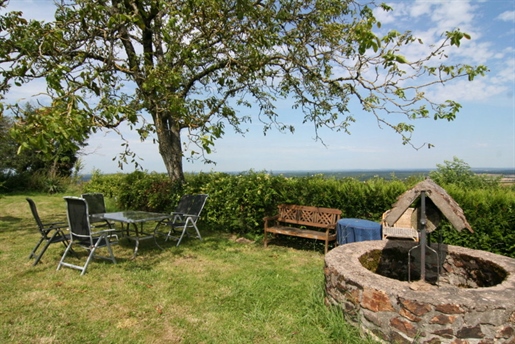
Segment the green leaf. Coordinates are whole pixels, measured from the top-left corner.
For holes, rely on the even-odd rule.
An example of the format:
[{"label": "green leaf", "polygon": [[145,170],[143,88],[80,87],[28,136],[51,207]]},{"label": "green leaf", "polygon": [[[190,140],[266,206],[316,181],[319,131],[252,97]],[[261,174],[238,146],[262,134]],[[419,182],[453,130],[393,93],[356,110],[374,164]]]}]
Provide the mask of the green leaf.
[{"label": "green leaf", "polygon": [[395,58],[396,61],[403,64],[407,64],[408,62],[406,58],[404,56],[400,55],[396,55]]}]

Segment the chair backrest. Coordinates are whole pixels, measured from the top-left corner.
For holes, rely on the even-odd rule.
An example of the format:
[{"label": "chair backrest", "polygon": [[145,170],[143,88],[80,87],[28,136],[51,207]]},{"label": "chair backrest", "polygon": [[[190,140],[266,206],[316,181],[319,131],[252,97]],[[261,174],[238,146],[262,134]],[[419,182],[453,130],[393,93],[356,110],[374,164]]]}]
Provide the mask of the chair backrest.
[{"label": "chair backrest", "polygon": [[203,208],[208,197],[208,194],[200,194],[196,195],[183,195],[180,200],[174,212],[175,213],[190,215],[199,216]]},{"label": "chair backrest", "polygon": [[340,219],[342,211],[338,209],[309,206],[305,206],[289,204],[282,204],[278,206],[279,214],[279,221],[299,225],[322,228],[326,228],[329,226],[334,228],[338,220]]},{"label": "chair backrest", "polygon": [[84,241],[91,240],[91,230],[89,218],[88,205],[87,201],[83,198],[75,197],[64,197],[67,205],[67,214],[68,222],[72,240]]},{"label": "chair backrest", "polygon": [[37,224],[38,228],[42,234],[44,234],[43,232],[44,226],[39,216],[35,202],[30,198],[26,198],[27,202],[28,202],[33,216]]},{"label": "chair backrest", "polygon": [[82,198],[85,199],[88,204],[89,215],[90,214],[97,214],[106,213],[105,203],[103,194],[101,193],[86,193],[81,195]]}]

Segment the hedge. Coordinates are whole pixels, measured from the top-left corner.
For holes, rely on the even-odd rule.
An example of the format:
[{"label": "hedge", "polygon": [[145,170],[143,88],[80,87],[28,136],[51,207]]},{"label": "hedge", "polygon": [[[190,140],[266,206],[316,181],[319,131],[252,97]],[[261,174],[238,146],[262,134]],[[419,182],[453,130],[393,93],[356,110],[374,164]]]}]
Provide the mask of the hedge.
[{"label": "hedge", "polygon": [[[374,178],[362,182],[354,178],[328,178],[323,175],[316,175],[305,177],[291,177],[251,171],[239,174],[213,173],[187,174],[184,184],[172,183],[165,174],[138,172],[127,174],[105,175],[96,172],[84,186],[84,192],[101,192],[114,200],[118,209],[135,209],[160,212],[169,212],[173,210],[179,199],[184,194],[205,193],[210,195],[202,217],[203,223],[209,223],[209,229],[231,232],[258,238],[262,233],[264,216],[274,214],[278,204],[284,203],[308,205],[341,209],[346,218],[359,218],[380,221],[382,213],[391,208],[397,197],[421,180],[413,177],[407,180]],[[515,257],[515,193],[513,188],[499,186],[495,187],[466,189],[461,186],[450,185],[441,185],[459,203],[474,231],[470,233],[466,230],[459,232],[452,228],[444,221],[438,230],[445,243],[478,249]]]}]

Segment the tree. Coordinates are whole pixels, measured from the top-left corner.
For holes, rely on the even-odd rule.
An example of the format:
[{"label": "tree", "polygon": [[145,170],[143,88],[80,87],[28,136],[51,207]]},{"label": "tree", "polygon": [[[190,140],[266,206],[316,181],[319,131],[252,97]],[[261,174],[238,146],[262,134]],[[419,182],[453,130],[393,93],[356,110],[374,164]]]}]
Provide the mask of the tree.
[{"label": "tree", "polygon": [[[37,126],[33,126],[31,122],[33,118],[41,118],[48,109],[44,108],[34,109],[31,105],[26,105],[23,109],[23,114],[18,114],[18,121],[14,121],[12,117],[0,116],[0,172],[4,177],[15,176],[38,173],[50,177],[69,177],[78,159],[78,151],[87,144],[75,142],[75,146],[69,145],[62,147],[59,144],[53,145],[51,140],[47,142],[44,146],[45,151],[29,149],[25,142],[20,144],[12,135],[17,132],[17,128],[23,128],[24,131],[32,132],[38,138],[45,137],[38,130]],[[20,146],[28,148],[22,150],[17,154]]]},{"label": "tree", "polygon": [[[388,118],[392,114],[404,114],[408,120],[431,117],[453,120],[461,105],[450,100],[442,104],[427,99],[424,89],[460,77],[472,78],[487,71],[485,66],[444,65],[450,45],[458,46],[468,35],[457,30],[445,33],[441,42],[415,61],[408,61],[402,52],[409,46],[423,43],[409,32],[401,33],[394,31],[379,34],[380,24],[373,15],[374,3],[366,5],[350,0],[102,0],[70,0],[56,5],[55,21],[47,23],[24,19],[21,13],[10,12],[0,17],[0,62],[3,66],[0,90],[5,94],[13,84],[20,85],[42,77],[46,82],[46,92],[54,108],[37,122],[40,133],[65,146],[70,140],[83,141],[93,132],[104,129],[116,130],[124,122],[137,131],[143,140],[155,133],[161,155],[171,180],[183,180],[182,158],[184,153],[181,138],[185,131],[189,141],[199,147],[189,158],[208,159],[206,155],[229,126],[237,132],[244,133],[244,125],[256,115],[263,123],[265,132],[272,128],[294,131],[293,127],[283,124],[275,106],[276,100],[284,98],[293,99],[305,122],[312,122],[318,137],[318,128],[327,127],[346,132],[356,117],[348,111],[350,103],[356,101],[368,112],[400,134],[404,143],[410,143],[413,124]],[[17,132],[27,145],[44,146],[45,142],[22,128]],[[119,158],[121,163],[134,156],[127,143]],[[392,9],[385,4],[377,6],[386,12]],[[11,110],[17,104],[5,104]]]},{"label": "tree", "polygon": [[12,126],[12,121],[10,117],[0,116],[0,174],[4,174],[8,172],[11,168],[10,159],[16,155],[17,143],[9,136],[9,131]]},{"label": "tree", "polygon": [[464,189],[477,188],[495,188],[500,186],[502,176],[495,176],[484,174],[478,174],[474,173],[468,164],[464,161],[454,156],[452,161],[445,160],[443,164],[437,164],[437,170],[430,172],[429,177],[438,184],[443,185],[448,185],[453,184]]}]

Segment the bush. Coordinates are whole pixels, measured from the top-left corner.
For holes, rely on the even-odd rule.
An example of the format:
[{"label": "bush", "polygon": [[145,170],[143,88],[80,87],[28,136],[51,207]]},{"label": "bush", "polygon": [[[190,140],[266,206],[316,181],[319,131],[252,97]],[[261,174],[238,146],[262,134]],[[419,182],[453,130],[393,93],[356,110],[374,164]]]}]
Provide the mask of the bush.
[{"label": "bush", "polygon": [[482,189],[466,189],[456,186],[448,186],[446,190],[460,205],[464,212],[465,216],[475,233],[471,233],[466,230],[459,232],[447,225],[442,230],[442,234],[445,242],[460,246],[489,251],[495,253],[515,257],[515,194],[507,188],[500,187],[494,191]]},{"label": "bush", "polygon": [[8,193],[19,192],[37,192],[53,194],[57,193],[61,193],[73,188],[76,183],[71,177],[52,175],[44,171],[40,171],[33,173],[29,172],[25,172],[18,174],[1,174],[0,179],[1,191]]},{"label": "bush", "polygon": [[[168,212],[174,209],[183,194],[205,193],[209,195],[203,214],[202,219],[211,229],[232,232],[259,239],[263,232],[263,217],[276,213],[277,205],[283,203],[309,205],[340,209],[344,218],[360,218],[379,221],[383,212],[390,209],[400,195],[422,179],[411,178],[406,181],[395,179],[387,181],[381,178],[373,178],[364,182],[353,178],[327,178],[322,175],[317,175],[306,177],[288,177],[260,172],[250,171],[243,174],[209,173],[187,175],[185,184],[172,184],[165,174],[138,172],[127,174],[103,175],[95,173],[90,182],[85,184],[85,191],[103,192],[106,196],[114,198],[119,209],[135,209],[160,212]],[[515,257],[515,194],[512,188],[499,186],[492,183],[476,183],[474,177],[469,176],[467,187],[456,181],[443,185],[447,191],[460,205],[475,232],[472,234],[465,230],[461,232],[456,231],[445,222],[439,228],[445,243],[483,250]],[[439,176],[449,176],[447,170]]]},{"label": "bush", "polygon": [[136,171],[129,174],[119,174],[102,175],[99,171],[95,171],[92,175],[91,179],[84,187],[84,192],[101,192],[107,197],[113,198],[117,207],[124,210],[130,209],[134,209],[157,212],[168,212],[172,210],[172,205],[175,204],[182,193],[182,184],[172,183],[166,175],[153,172],[149,173],[140,171]]}]

